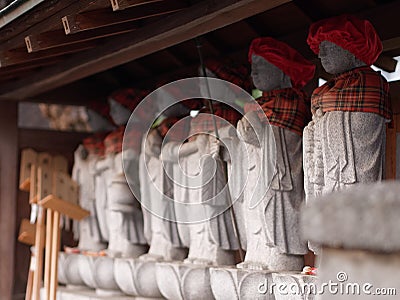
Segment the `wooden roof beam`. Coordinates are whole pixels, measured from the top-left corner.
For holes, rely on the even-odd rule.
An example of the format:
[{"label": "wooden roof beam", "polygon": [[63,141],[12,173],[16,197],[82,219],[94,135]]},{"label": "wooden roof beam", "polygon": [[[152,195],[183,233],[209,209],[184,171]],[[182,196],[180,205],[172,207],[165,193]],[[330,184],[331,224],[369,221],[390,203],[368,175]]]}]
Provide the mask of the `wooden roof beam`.
[{"label": "wooden roof beam", "polygon": [[159,16],[178,11],[187,7],[187,5],[179,1],[174,0],[172,1],[168,1],[156,3],[149,5],[145,5],[122,11],[114,12],[109,9],[101,9],[63,16],[62,20],[64,28],[66,34],[72,34],[83,31],[128,22]]},{"label": "wooden roof beam", "polygon": [[0,51],[0,68],[8,66],[17,65],[32,62],[43,61],[49,58],[54,57],[70,54],[89,49],[94,47],[97,45],[92,41],[81,43],[67,46],[54,48],[42,51],[41,52],[29,53],[26,48],[18,48],[6,51]]},{"label": "wooden roof beam", "polygon": [[266,1],[254,0],[208,0],[201,2],[186,9],[166,17],[159,21],[150,24],[133,32],[110,38],[103,44],[93,49],[79,53],[59,64],[36,73],[34,77],[28,77],[11,84],[0,86],[0,94],[15,99],[23,99],[38,94],[119,65],[191,39],[195,37],[239,21],[291,1],[289,0],[270,0]]},{"label": "wooden roof beam", "polygon": [[383,54],[381,55],[380,55],[374,65],[385,71],[390,73],[395,71],[396,69],[397,64],[397,60],[396,60],[389,56]]},{"label": "wooden roof beam", "polygon": [[42,3],[33,9],[33,11],[23,15],[10,24],[10,29],[0,36],[0,49],[5,50],[16,48],[24,44],[24,37],[47,31],[52,30],[60,26],[62,26],[61,19],[64,16],[78,12],[99,7],[99,6],[104,7],[110,6],[109,0],[76,0],[72,1],[68,0],[49,0]]},{"label": "wooden roof beam", "polygon": [[114,11],[123,10],[128,8],[142,5],[156,2],[160,2],[164,0],[110,0],[113,10]]},{"label": "wooden roof beam", "polygon": [[307,16],[313,21],[315,21],[329,17],[329,16],[321,12],[317,7],[318,1],[309,1],[297,0],[293,0],[293,3]]},{"label": "wooden roof beam", "polygon": [[97,40],[103,38],[117,35],[133,31],[137,29],[139,25],[128,23],[124,24],[118,24],[113,26],[101,28],[95,30],[82,32],[77,34],[71,35],[66,36],[64,30],[59,30],[51,31],[25,37],[25,41],[27,49],[29,53],[34,52],[45,50],[58,47],[80,43],[84,42]]}]

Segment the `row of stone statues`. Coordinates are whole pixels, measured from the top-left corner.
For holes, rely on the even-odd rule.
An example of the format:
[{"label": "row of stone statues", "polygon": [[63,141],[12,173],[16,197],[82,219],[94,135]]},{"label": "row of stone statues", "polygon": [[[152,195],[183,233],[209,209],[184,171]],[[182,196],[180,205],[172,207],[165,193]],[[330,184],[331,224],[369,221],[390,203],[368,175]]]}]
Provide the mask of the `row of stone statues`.
[{"label": "row of stone statues", "polygon": [[[197,117],[175,118],[168,117],[156,128],[143,137],[140,132],[128,132],[122,127],[105,137],[95,136],[85,141],[75,154],[74,177],[81,186],[81,206],[91,212],[91,216],[78,224],[76,232],[81,250],[97,251],[105,249],[108,257],[137,258],[142,261],[161,262],[182,261],[186,264],[205,267],[237,264],[239,270],[300,271],[304,264],[303,257],[308,251],[307,242],[301,234],[299,224],[301,205],[306,201],[317,201],[319,196],[359,183],[369,183],[382,180],[385,149],[385,125],[391,118],[388,84],[381,75],[370,68],[383,49],[376,31],[368,21],[346,15],[316,22],[311,26],[307,42],[320,59],[324,70],[333,75],[332,79],[314,91],[310,99],[302,89],[314,78],[315,66],[287,44],[271,38],[256,38],[251,44],[249,52],[251,67],[251,78],[255,87],[263,93],[253,101],[231,106],[214,102],[214,117],[209,109],[202,109]],[[115,122],[122,126],[128,122],[130,114],[146,94],[132,89],[110,98],[111,113]],[[203,204],[203,210],[214,210],[224,205],[228,208],[212,218],[194,223],[173,222],[188,211],[180,211],[167,204],[155,211],[163,213],[155,215],[151,205],[166,203],[170,200],[189,205]],[[245,74],[221,62],[211,61],[206,64],[206,76],[231,81],[245,90],[250,86]],[[213,85],[199,88],[205,98],[237,97],[226,89],[213,89]],[[121,155],[123,134],[132,135],[135,142],[127,153]],[[140,190],[140,202],[151,204],[141,206],[129,190],[128,183],[131,189]],[[239,262],[235,256],[240,247],[247,251],[243,261]],[[311,250],[318,252],[318,245],[310,245]],[[177,136],[167,133],[173,126]],[[228,200],[218,203],[217,195]],[[127,171],[125,179],[122,164]]]}]

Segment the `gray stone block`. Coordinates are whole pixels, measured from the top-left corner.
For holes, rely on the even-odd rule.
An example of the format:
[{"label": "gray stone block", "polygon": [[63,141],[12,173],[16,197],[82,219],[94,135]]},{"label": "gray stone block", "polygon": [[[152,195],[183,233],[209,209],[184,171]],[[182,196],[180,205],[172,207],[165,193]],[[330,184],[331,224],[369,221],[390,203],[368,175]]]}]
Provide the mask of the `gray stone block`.
[{"label": "gray stone block", "polygon": [[400,185],[398,181],[387,181],[374,184],[360,184],[342,191],[324,195],[304,208],[301,221],[304,235],[309,240],[318,244],[335,248],[356,249],[373,251],[378,252],[395,252],[400,250]]}]

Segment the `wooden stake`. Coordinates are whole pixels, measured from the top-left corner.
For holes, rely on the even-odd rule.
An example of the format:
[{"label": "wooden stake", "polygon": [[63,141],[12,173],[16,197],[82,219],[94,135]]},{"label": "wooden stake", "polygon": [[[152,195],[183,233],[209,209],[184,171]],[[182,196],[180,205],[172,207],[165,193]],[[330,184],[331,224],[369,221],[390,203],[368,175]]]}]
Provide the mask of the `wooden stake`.
[{"label": "wooden stake", "polygon": [[52,249],[53,221],[53,212],[51,209],[47,209],[46,226],[46,244],[45,257],[44,284],[47,300],[51,299],[50,296],[50,287],[51,267],[50,269],[52,258]]},{"label": "wooden stake", "polygon": [[32,265],[32,259],[34,262],[35,257],[33,252],[32,252],[34,248],[31,247],[31,260],[29,268],[28,278],[26,291],[25,300],[31,300],[32,298],[33,281],[34,269]]},{"label": "wooden stake", "polygon": [[[35,250],[35,269],[33,279],[33,300],[40,300],[40,291],[42,278],[43,268],[43,255],[45,243],[45,209],[39,205],[38,210],[38,215],[36,225]],[[38,157],[38,164],[39,162],[37,181],[37,198],[41,199],[45,197],[50,194],[51,190],[52,179],[51,172],[51,161],[52,159],[50,155],[46,153],[40,153]]]},{"label": "wooden stake", "polygon": [[60,214],[58,211],[54,211],[53,220],[53,229],[51,251],[51,263],[50,292],[50,296],[49,300],[55,300],[56,298],[57,289],[58,283],[58,258],[60,246],[60,238],[61,234],[60,221]]}]

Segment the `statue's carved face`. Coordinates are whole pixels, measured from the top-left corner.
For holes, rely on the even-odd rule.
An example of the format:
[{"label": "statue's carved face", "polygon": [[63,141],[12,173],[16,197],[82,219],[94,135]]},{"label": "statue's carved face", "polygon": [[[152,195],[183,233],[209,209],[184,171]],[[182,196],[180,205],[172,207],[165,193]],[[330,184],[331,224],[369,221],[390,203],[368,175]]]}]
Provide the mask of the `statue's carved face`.
[{"label": "statue's carved face", "polygon": [[321,60],[321,63],[326,72],[332,74],[339,74],[364,65],[366,64],[356,58],[353,54],[334,43],[329,41],[324,41],[320,43],[318,56]]},{"label": "statue's carved face", "polygon": [[252,54],[252,69],[251,76],[255,87],[262,91],[268,91],[290,87],[291,87],[291,82],[290,77],[286,75],[283,71],[260,56]]},{"label": "statue's carved face", "polygon": [[131,112],[120,104],[115,101],[112,99],[109,100],[110,108],[110,114],[115,124],[120,125],[125,125],[128,121],[131,114]]}]

